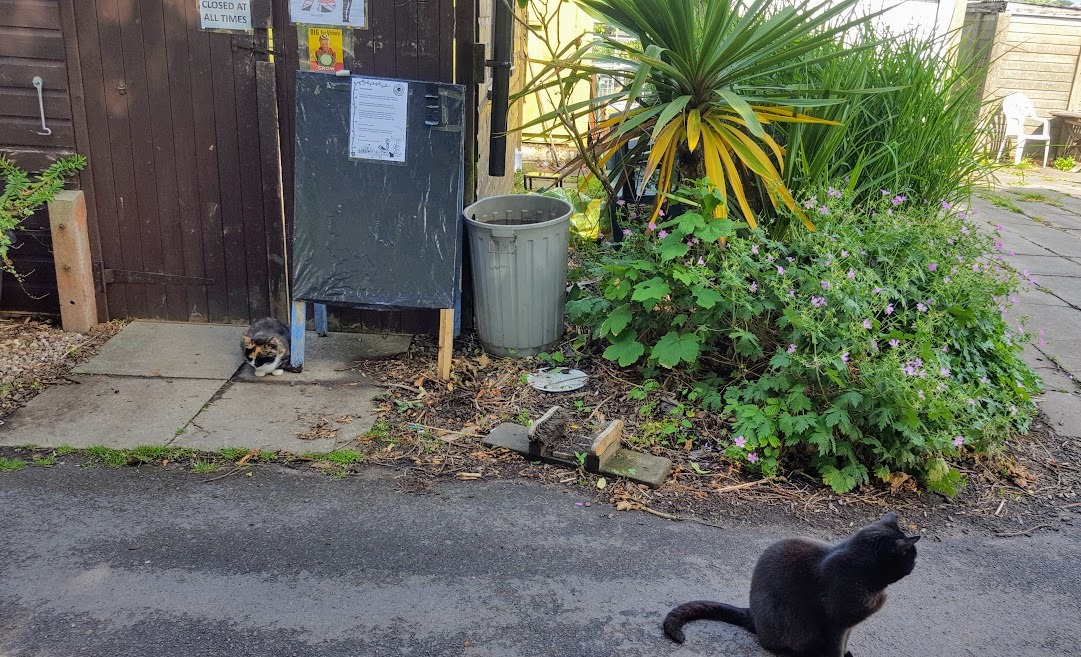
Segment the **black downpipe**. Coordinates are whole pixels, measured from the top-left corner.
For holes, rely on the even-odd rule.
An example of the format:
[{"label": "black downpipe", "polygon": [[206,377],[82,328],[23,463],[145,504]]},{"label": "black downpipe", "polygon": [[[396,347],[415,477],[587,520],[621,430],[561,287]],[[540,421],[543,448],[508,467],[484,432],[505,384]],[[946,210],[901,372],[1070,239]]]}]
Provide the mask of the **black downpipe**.
[{"label": "black downpipe", "polygon": [[509,102],[509,85],[512,62],[513,18],[510,0],[493,0],[493,48],[492,59],[486,63],[492,69],[492,112],[489,161],[489,175],[496,177],[506,176],[507,129]]}]

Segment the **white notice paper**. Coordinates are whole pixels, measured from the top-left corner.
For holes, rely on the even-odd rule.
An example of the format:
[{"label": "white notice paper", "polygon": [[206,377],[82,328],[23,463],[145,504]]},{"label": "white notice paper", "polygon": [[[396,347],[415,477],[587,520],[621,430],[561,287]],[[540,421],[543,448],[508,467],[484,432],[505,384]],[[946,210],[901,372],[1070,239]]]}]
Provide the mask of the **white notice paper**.
[{"label": "white notice paper", "polygon": [[408,83],[400,81],[375,79],[353,76],[351,80],[351,100],[349,150],[349,158],[404,163],[405,159],[407,125]]},{"label": "white notice paper", "polygon": [[342,26],[360,28],[367,28],[367,0],[290,0],[290,19],[292,23],[328,26]]},{"label": "white notice paper", "polygon": [[247,32],[252,30],[250,0],[198,0],[200,19],[200,27],[204,30],[218,30]]}]

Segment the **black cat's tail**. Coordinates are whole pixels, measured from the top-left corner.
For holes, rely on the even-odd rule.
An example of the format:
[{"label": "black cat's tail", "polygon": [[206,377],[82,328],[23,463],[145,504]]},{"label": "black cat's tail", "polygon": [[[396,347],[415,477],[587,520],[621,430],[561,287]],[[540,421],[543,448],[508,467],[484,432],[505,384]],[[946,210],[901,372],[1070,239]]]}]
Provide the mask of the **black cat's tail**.
[{"label": "black cat's tail", "polygon": [[696,620],[716,620],[736,625],[755,633],[754,624],[748,608],[741,608],[722,603],[707,601],[693,601],[677,606],[668,613],[663,622],[663,628],[666,635],[675,642],[682,644],[686,638],[681,627],[688,622]]}]

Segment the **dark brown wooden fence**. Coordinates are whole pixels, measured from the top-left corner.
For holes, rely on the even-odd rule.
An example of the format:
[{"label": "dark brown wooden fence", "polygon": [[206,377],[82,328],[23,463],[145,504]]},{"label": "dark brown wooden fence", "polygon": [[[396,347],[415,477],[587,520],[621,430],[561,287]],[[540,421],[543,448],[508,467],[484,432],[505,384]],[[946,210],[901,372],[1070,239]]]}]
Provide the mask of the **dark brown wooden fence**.
[{"label": "dark brown wooden fence", "polygon": [[[86,194],[101,318],[138,318],[243,323],[267,314],[285,315],[288,298],[287,238],[291,228],[294,82],[299,63],[296,26],[288,23],[288,0],[253,0],[254,35],[200,32],[196,4],[193,0],[0,0],[0,146],[32,170],[75,150],[88,156],[91,164],[79,181]],[[476,2],[447,0],[368,0],[369,29],[354,31],[354,73],[469,84],[477,24]],[[391,331],[433,331],[437,317],[427,311],[339,312],[340,321]],[[46,79],[46,109],[54,135],[42,138],[29,129],[37,118],[36,96],[28,83],[35,73]],[[38,218],[40,269],[52,276],[46,233]],[[475,110],[468,113],[467,163],[475,152]],[[471,196],[473,167],[467,166],[467,196]],[[472,84],[467,106],[476,108]]]}]

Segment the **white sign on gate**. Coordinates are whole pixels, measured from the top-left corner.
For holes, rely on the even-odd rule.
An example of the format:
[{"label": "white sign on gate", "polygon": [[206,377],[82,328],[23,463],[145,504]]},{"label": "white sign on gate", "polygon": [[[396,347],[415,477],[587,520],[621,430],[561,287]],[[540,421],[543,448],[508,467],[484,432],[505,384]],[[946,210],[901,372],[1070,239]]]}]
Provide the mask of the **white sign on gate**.
[{"label": "white sign on gate", "polygon": [[200,28],[204,30],[239,32],[248,32],[252,31],[251,8],[250,0],[197,0],[200,14]]}]

